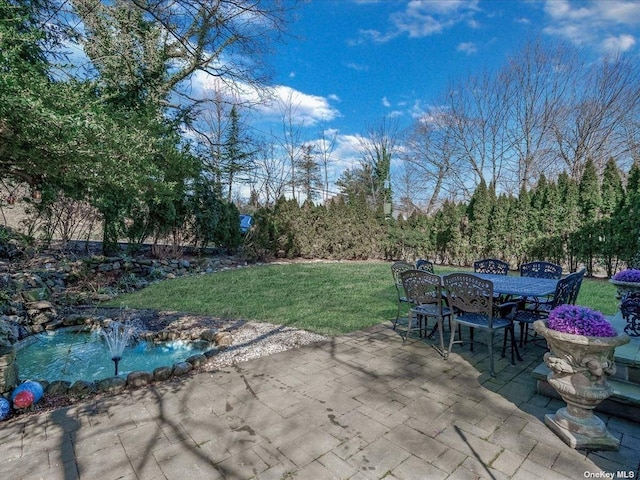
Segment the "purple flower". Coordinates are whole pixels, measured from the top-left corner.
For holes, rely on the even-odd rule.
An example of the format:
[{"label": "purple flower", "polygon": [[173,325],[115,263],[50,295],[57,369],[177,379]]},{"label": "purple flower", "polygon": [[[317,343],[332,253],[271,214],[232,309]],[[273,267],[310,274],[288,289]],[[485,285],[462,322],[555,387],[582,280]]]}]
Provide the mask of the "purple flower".
[{"label": "purple flower", "polygon": [[628,282],[640,282],[640,270],[636,269],[628,269],[620,271],[613,276],[613,280]]},{"label": "purple flower", "polygon": [[613,337],[617,335],[610,323],[605,319],[602,313],[590,309],[586,307],[566,304],[557,307],[550,312],[547,324],[548,328],[561,332],[578,335],[597,337]]}]

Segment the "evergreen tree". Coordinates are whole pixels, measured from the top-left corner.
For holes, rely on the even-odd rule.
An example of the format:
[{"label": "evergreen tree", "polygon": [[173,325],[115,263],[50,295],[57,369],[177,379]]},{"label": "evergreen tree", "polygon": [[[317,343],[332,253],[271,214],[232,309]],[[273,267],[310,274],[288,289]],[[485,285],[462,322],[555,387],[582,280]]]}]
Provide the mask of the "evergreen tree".
[{"label": "evergreen tree", "polygon": [[618,236],[620,243],[620,256],[628,263],[635,263],[635,257],[640,250],[640,161],[635,161],[632,165],[628,174],[628,177],[625,196],[617,217],[617,224],[619,227]]},{"label": "evergreen tree", "polygon": [[488,245],[489,249],[488,256],[504,259],[508,261],[510,255],[509,248],[505,240],[508,233],[511,203],[508,196],[503,194],[498,197],[493,205],[489,219],[489,232]]},{"label": "evergreen tree", "polygon": [[252,158],[253,156],[248,147],[249,142],[242,134],[240,122],[240,117],[236,105],[233,105],[229,114],[229,124],[227,134],[222,151],[221,174],[221,181],[226,183],[227,191],[227,201],[232,202],[232,191],[234,182],[243,180],[239,176],[252,170]]},{"label": "evergreen tree", "polygon": [[607,273],[608,278],[612,276],[616,268],[617,260],[622,252],[620,238],[620,232],[616,217],[622,205],[624,197],[624,189],[622,183],[621,173],[614,159],[610,158],[605,165],[601,188],[601,197],[602,201],[600,213],[599,225],[597,229],[600,234],[601,240],[599,244],[600,248],[598,253],[602,257]]},{"label": "evergreen tree", "polygon": [[307,144],[302,147],[302,155],[298,163],[297,171],[298,175],[299,185],[307,201],[312,201],[320,197],[320,194],[322,190],[322,180],[320,166],[314,154],[313,145]]},{"label": "evergreen tree", "polygon": [[493,205],[492,198],[492,194],[483,179],[476,188],[471,198],[467,209],[469,241],[472,255],[477,259],[485,257],[489,254],[489,235],[490,219]]},{"label": "evergreen tree", "polygon": [[527,260],[526,253],[526,247],[529,242],[529,237],[530,233],[529,226],[529,218],[531,214],[531,201],[529,192],[524,185],[521,186],[519,194],[512,208],[512,217],[514,221],[512,226],[510,238],[514,255],[517,266]]},{"label": "evergreen tree", "polygon": [[600,188],[598,174],[594,163],[592,159],[588,159],[584,166],[583,173],[578,187],[580,219],[580,229],[576,234],[578,251],[586,265],[588,275],[593,275],[594,257],[599,250],[600,234],[597,230],[597,223],[600,211],[601,201]]},{"label": "evergreen tree", "polygon": [[579,200],[579,189],[576,181],[563,171],[559,176],[557,182],[561,200],[560,204],[559,215],[563,220],[561,226],[560,234],[566,255],[566,261],[571,272],[577,269],[577,261],[576,257],[578,248],[577,239],[573,237],[580,225]]}]

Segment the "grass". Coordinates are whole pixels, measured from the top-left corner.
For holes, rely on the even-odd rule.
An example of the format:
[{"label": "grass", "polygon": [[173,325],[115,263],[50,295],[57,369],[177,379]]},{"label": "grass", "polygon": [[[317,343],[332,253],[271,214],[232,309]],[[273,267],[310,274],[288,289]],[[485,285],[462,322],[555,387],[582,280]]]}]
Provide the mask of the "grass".
[{"label": "grass", "polygon": [[[263,265],[163,281],[136,292],[119,297],[109,304],[134,308],[151,308],[210,315],[234,319],[244,319],[297,327],[328,335],[340,335],[394,319],[397,311],[397,297],[390,270],[390,263],[378,262],[340,262],[336,263],[304,263]],[[585,279],[577,302],[611,315],[617,310],[615,287],[605,280]],[[436,268],[436,273],[448,273],[454,268]]]}]

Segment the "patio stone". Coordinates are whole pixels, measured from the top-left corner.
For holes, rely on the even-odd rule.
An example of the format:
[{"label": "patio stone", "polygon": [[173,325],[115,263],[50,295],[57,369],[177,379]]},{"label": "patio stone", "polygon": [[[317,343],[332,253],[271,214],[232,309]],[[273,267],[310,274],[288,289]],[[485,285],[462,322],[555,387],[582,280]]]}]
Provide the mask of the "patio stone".
[{"label": "patio stone", "polygon": [[582,479],[586,473],[629,471],[637,478],[640,431],[638,422],[605,416],[611,431],[622,441],[619,452],[580,452],[567,447],[544,423],[544,415],[559,409],[559,402],[537,394],[533,369],[541,362],[542,350],[523,348],[524,361],[512,366],[508,361],[496,362],[497,378],[487,376],[488,355],[457,347],[446,362],[431,346],[432,340],[410,338],[405,344],[388,323],[312,345],[210,372],[188,374],[167,384],[160,383],[108,397],[33,415],[13,418],[0,424],[0,478],[164,480],[225,479],[283,480],[288,478],[311,479],[387,480],[492,478],[496,480]]}]

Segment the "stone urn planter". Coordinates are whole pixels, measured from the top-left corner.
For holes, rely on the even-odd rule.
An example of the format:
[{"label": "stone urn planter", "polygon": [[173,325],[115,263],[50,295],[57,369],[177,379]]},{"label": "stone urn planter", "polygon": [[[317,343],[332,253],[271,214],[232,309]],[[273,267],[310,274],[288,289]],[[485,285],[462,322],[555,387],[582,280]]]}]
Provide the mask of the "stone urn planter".
[{"label": "stone urn planter", "polygon": [[614,275],[609,281],[612,284],[617,288],[616,298],[620,301],[630,294],[640,293],[640,270],[632,268],[623,270]]},{"label": "stone urn planter", "polygon": [[[613,390],[607,381],[607,376],[615,373],[614,352],[616,347],[626,344],[631,340],[626,334],[618,334],[611,328],[614,336],[593,336],[568,333],[549,328],[548,322],[540,320],[533,323],[535,331],[546,338],[550,351],[544,355],[544,361],[551,371],[547,377],[548,382],[558,393],[566,403],[566,407],[561,408],[554,414],[545,414],[545,424],[566,443],[573,448],[593,450],[619,450],[619,441],[607,429],[603,421],[592,413],[597,405],[612,395]],[[561,307],[583,308],[565,305]],[[604,319],[600,313],[590,311],[597,314]]]}]

